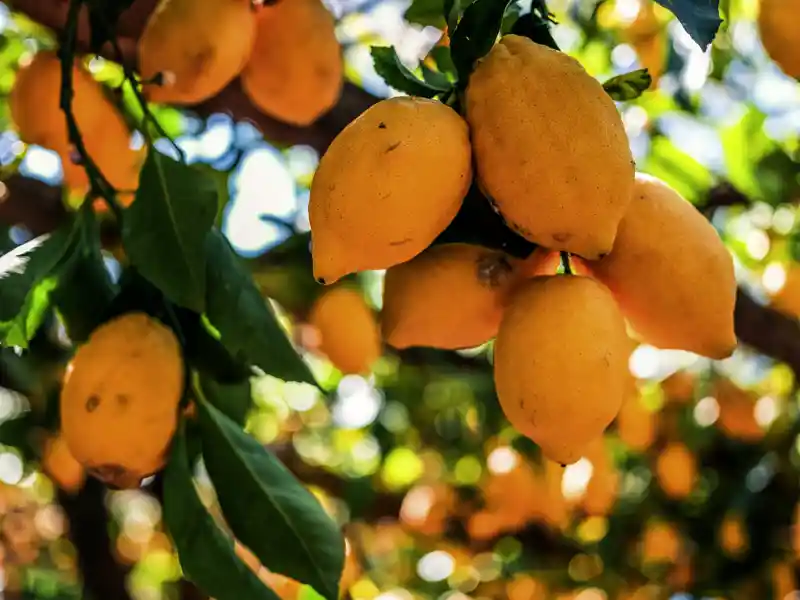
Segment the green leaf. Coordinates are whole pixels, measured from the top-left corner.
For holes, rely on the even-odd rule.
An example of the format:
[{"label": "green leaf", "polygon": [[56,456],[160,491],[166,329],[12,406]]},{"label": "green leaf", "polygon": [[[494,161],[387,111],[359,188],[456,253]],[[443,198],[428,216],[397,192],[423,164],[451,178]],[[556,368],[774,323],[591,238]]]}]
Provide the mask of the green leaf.
[{"label": "green leaf", "polygon": [[209,377],[200,376],[200,384],[203,394],[207,401],[235,423],[241,426],[245,423],[246,417],[251,405],[251,384],[249,379],[245,379],[237,383],[227,384],[218,382]]},{"label": "green leaf", "polygon": [[235,554],[233,541],[222,532],[204,506],[195,489],[188,457],[186,435],[182,426],[173,440],[171,453],[164,476],[163,508],[165,524],[175,544],[184,574],[207,594],[219,600],[280,600],[279,596],[263,583]]},{"label": "green leaf", "polygon": [[445,74],[431,69],[422,63],[420,66],[423,78],[426,82],[433,86],[451,88],[452,84]]},{"label": "green leaf", "polygon": [[49,304],[49,296],[56,283],[55,278],[68,259],[75,243],[76,229],[71,222],[64,225],[53,233],[43,235],[19,246],[10,252],[0,256],[0,341],[10,345],[25,347],[41,323]]},{"label": "green leaf", "polygon": [[652,138],[651,151],[641,170],[663,180],[674,188],[689,201],[695,204],[699,203],[713,183],[713,176],[709,170],[690,155],[680,149],[666,137],[661,136]]},{"label": "green leaf", "polygon": [[635,99],[642,95],[650,86],[652,82],[652,78],[647,69],[641,69],[613,77],[602,84],[607,94],[615,101],[627,101]]},{"label": "green leaf", "polygon": [[203,248],[217,213],[217,187],[214,181],[199,171],[167,157],[151,148],[141,172],[140,181],[133,204],[125,211],[122,237],[124,248],[132,264],[173,302],[197,312],[203,312],[205,305],[206,272]]},{"label": "green leaf", "polygon": [[269,374],[284,380],[317,384],[308,366],[297,353],[279,323],[273,310],[257,289],[249,272],[244,268],[227,241],[218,230],[213,230],[207,239],[205,249],[208,273],[207,278],[207,318],[220,333],[223,344],[233,356],[242,356]]},{"label": "green leaf", "polygon": [[82,235],[82,242],[62,274],[52,294],[52,301],[63,321],[68,335],[73,342],[80,343],[88,339],[90,333],[103,322],[118,290],[117,286],[112,282],[100,251],[97,224],[91,210],[82,210],[79,224]]},{"label": "green leaf", "polygon": [[296,600],[323,600],[323,596],[316,592],[312,587],[307,585],[303,585],[300,589]]},{"label": "green leaf", "polygon": [[449,90],[451,86],[449,82],[445,85],[434,85],[428,82],[421,80],[402,64],[393,47],[384,47],[372,46],[371,53],[375,70],[384,80],[390,86],[399,91],[415,96],[430,98]]},{"label": "green leaf", "polygon": [[445,21],[442,15],[443,11],[443,0],[414,0],[405,12],[404,17],[406,21],[426,26],[431,26],[441,28],[445,27]]},{"label": "green leaf", "polygon": [[776,145],[766,134],[763,127],[767,116],[755,107],[750,107],[746,113],[737,122],[721,128],[719,134],[722,145],[727,180],[742,192],[753,199],[763,199],[763,183],[757,172],[757,167],[762,158],[771,150],[776,149]]},{"label": "green leaf", "polygon": [[501,28],[504,14],[510,0],[476,0],[465,10],[461,19],[451,37],[450,46],[453,60],[458,72],[459,82],[465,88],[469,77],[476,62],[488,53],[496,41]]},{"label": "green leaf", "polygon": [[457,78],[457,72],[453,62],[449,46],[435,46],[429,53],[439,71],[452,77],[453,78]]},{"label": "green leaf", "polygon": [[713,40],[721,24],[719,8],[719,0],[655,0],[675,15],[692,38],[702,50],[706,50]]},{"label": "green leaf", "polygon": [[[210,404],[199,398],[198,410],[205,464],[217,492],[224,516],[235,536],[255,554],[266,568],[310,585],[328,600],[337,600],[339,580],[344,566],[344,543],[338,527],[326,513],[314,496],[294,477],[278,459]],[[258,512],[254,519],[253,508],[258,506]]]}]

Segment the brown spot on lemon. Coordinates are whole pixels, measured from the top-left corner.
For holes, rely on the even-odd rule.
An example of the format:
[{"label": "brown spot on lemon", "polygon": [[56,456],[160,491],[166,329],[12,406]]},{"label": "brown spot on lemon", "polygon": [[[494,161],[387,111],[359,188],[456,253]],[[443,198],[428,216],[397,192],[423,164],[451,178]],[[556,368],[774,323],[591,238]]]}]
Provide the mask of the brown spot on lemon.
[{"label": "brown spot on lemon", "polygon": [[99,406],[102,400],[96,395],[92,395],[87,399],[85,407],[87,412],[91,413],[95,411]]}]

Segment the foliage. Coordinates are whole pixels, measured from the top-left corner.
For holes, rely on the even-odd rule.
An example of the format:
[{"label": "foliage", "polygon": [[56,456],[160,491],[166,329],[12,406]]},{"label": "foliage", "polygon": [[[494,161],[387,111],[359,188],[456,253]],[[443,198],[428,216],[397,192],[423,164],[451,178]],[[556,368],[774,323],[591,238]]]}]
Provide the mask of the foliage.
[{"label": "foliage", "polygon": [[[145,135],[148,153],[134,204],[115,215],[86,202],[54,231],[16,246],[4,235],[0,271],[1,461],[25,464],[13,483],[30,480],[28,522],[59,500],[51,482],[36,471],[42,431],[58,429],[58,389],[73,345],[114,314],[138,309],[153,314],[173,328],[181,341],[187,368],[186,411],[172,445],[167,467],[153,488],[109,494],[139,507],[159,496],[164,512],[141,533],[120,513],[110,518],[118,559],[134,563],[132,588],[172,587],[181,574],[218,599],[279,597],[242,558],[233,537],[249,548],[263,567],[307,583],[299,597],[334,599],[342,586],[352,598],[375,598],[381,593],[400,598],[520,598],[540,583],[555,593],[602,590],[586,597],[615,598],[643,589],[727,598],[766,598],[782,589],[777,567],[797,564],[793,533],[798,486],[796,365],[773,360],[764,349],[743,349],[730,361],[716,363],[642,347],[634,352],[636,428],[646,439],[632,437],[622,416],[607,433],[604,454],[590,456],[550,480],[538,449],[507,426],[492,386],[491,345],[456,353],[417,348],[384,354],[369,377],[342,374],[320,354],[305,320],[319,290],[311,278],[308,235],[287,221],[285,241],[248,260],[240,257],[225,225],[233,220],[227,176],[253,148],[238,148],[209,168],[168,150],[155,121],[171,136],[196,141],[206,133],[174,108],[147,106],[133,92],[137,85],[120,71],[123,104]],[[614,22],[612,0],[549,15],[540,1],[524,14],[515,2],[414,0],[404,15],[413,23],[449,28],[449,46],[437,46],[412,69],[385,40],[371,50],[376,73],[397,91],[440,99],[457,108],[472,69],[501,33],[512,32],[554,46],[554,20],[571,29],[576,41],[562,43],[620,104],[635,147],[638,169],[661,177],[707,213],[747,275],[739,284],[783,310],[781,344],[793,333],[800,304],[787,283],[797,265],[798,138],[775,131],[790,120],[755,97],[738,73],[768,85],[764,57],[745,56],[720,24],[716,2],[663,2],[702,49],[715,40],[713,66],[703,88],[691,83],[685,61],[698,60],[696,50],[678,52],[670,32],[662,84],[652,84],[641,62],[621,64],[611,51],[625,42],[622,23]],[[37,534],[24,543],[0,525],[10,555],[8,573],[27,573],[14,583],[43,596],[48,588],[78,598],[75,562],[66,536]],[[466,242],[498,249],[524,259],[534,246],[508,229],[475,184],[456,218],[435,243]],[[667,495],[671,474],[658,473],[657,461],[665,446],[678,440],[698,462],[696,483],[684,499]],[[0,60],[0,91],[5,92],[32,33],[7,31]],[[723,520],[731,514],[742,519],[746,542],[736,552],[720,541]],[[89,3],[106,34],[128,3]],[[677,556],[652,541],[660,523],[676,533]],[[352,280],[378,306],[375,275],[361,274]],[[607,505],[599,506],[601,474],[616,484]],[[718,382],[733,381],[746,401],[732,400]],[[725,19],[744,19],[732,2]],[[742,194],[724,193],[725,181]],[[24,550],[42,547],[34,560]]]}]

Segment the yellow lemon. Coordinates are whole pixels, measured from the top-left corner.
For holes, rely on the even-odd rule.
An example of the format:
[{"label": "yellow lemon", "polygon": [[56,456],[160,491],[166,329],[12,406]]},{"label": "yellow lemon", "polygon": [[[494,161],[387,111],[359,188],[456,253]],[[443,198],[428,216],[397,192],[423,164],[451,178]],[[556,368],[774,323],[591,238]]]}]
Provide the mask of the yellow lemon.
[{"label": "yellow lemon", "polygon": [[319,350],[327,356],[331,363],[344,373],[363,373],[368,372],[381,353],[380,331],[373,311],[366,303],[362,295],[352,287],[341,285],[323,292],[314,303],[309,314],[309,322],[319,332],[320,340]]},{"label": "yellow lemon", "polygon": [[507,299],[515,277],[512,260],[502,252],[465,244],[447,244],[430,248],[408,262],[387,269],[384,284],[384,303],[382,315],[382,328],[384,339],[393,347],[426,346],[447,349],[467,348],[485,343],[496,335]]},{"label": "yellow lemon", "polygon": [[506,35],[481,62],[471,76],[466,93],[466,113],[470,126],[479,182],[509,226],[531,241],[551,249],[568,251],[593,260],[611,251],[618,227],[631,198],[634,175],[634,165],[623,123],[614,103],[595,79],[573,58],[520,36]]},{"label": "yellow lemon", "polygon": [[254,51],[241,75],[243,91],[261,111],[282,121],[300,126],[308,126],[337,102],[342,89],[343,71],[341,52],[335,32],[333,18],[320,0],[281,0],[276,3],[265,5],[259,12]]},{"label": "yellow lemon", "polygon": [[407,97],[397,97],[378,102],[349,124],[335,139],[322,158],[312,183],[309,207],[314,275],[321,283],[330,284],[347,274],[363,270],[384,269],[409,260],[427,248],[455,217],[471,183],[471,153],[467,125],[455,111],[438,101]]},{"label": "yellow lemon", "polygon": [[557,275],[531,279],[518,289],[506,310],[495,344],[495,379],[498,397],[503,410],[514,427],[539,445],[547,458],[562,464],[576,463],[589,443],[600,435],[616,416],[622,403],[629,375],[627,360],[629,343],[623,318],[610,292],[595,280],[581,276]]},{"label": "yellow lemon", "polygon": [[143,80],[150,81],[158,75],[161,81],[144,84],[143,90],[148,99],[154,102],[180,104],[195,104],[215,95],[237,76],[244,67],[252,51],[256,29],[256,18],[249,0],[161,0],[150,16],[138,44],[139,69]]},{"label": "yellow lemon", "polygon": [[610,288],[631,325],[644,342],[660,348],[688,350],[714,359],[730,357],[737,344],[733,321],[736,292],[736,282],[731,255],[713,227],[698,210],[662,181],[639,173],[636,179],[634,198],[620,226],[614,249],[608,256],[590,265],[594,275]]},{"label": "yellow lemon", "polygon": [[61,393],[60,403],[63,435],[72,454],[91,474],[119,488],[134,487],[145,477],[154,473],[163,466],[171,439],[176,429],[184,381],[183,360],[178,342],[172,330],[143,313],[128,313],[107,322],[94,331],[87,342],[78,349],[67,370]]}]

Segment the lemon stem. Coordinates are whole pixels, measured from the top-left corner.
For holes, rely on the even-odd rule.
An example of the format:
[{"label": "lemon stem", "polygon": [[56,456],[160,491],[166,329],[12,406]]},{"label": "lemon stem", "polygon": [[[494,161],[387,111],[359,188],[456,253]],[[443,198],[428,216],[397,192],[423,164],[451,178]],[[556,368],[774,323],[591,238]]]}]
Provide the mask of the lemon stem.
[{"label": "lemon stem", "polygon": [[561,263],[563,270],[564,274],[572,275],[573,273],[570,262],[570,254],[565,251],[561,251],[560,254]]}]

